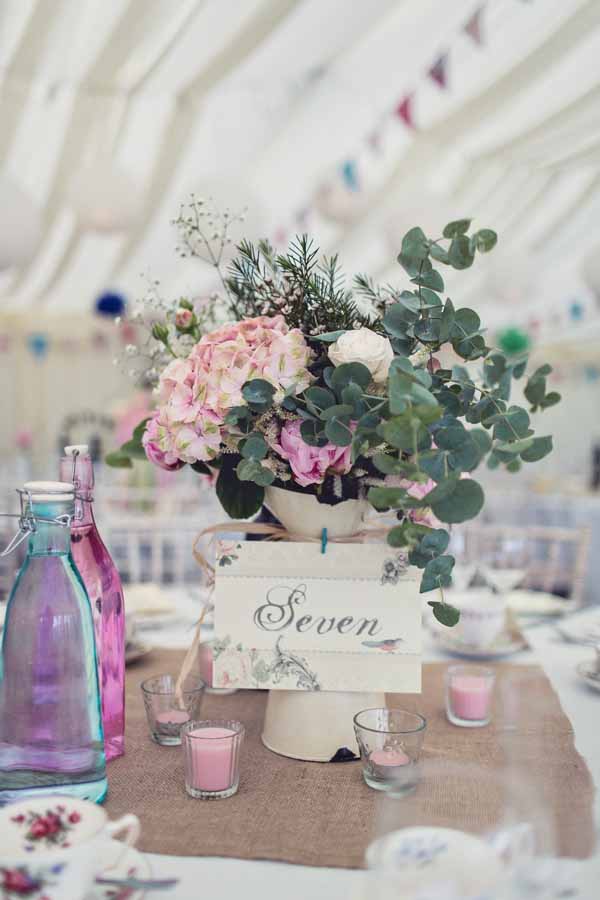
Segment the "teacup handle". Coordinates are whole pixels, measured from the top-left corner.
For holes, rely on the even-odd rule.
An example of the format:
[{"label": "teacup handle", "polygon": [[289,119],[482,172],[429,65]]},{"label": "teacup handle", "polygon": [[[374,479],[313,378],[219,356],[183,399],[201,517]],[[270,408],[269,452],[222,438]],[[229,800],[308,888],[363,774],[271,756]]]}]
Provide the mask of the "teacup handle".
[{"label": "teacup handle", "polygon": [[139,818],[132,814],[127,814],[116,820],[107,822],[105,831],[107,835],[112,838],[124,832],[124,842],[126,846],[134,846],[139,838],[141,828]]}]

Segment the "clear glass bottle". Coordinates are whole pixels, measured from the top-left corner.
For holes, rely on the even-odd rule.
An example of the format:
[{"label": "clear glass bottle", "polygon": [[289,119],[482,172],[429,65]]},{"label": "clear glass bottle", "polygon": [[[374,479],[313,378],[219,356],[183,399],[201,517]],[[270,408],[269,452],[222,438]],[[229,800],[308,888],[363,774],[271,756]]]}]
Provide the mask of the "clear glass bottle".
[{"label": "clear glass bottle", "polygon": [[94,619],[106,757],[108,761],[124,753],[125,655],[125,614],[122,588],[118,571],[97,529],[93,513],[94,474],[92,461],[87,445],[67,446],[60,465],[60,479],[73,482],[76,494],[75,515],[71,528],[72,554],[89,596]]},{"label": "clear glass bottle", "polygon": [[57,793],[100,802],[106,795],[107,785],[93,624],[88,596],[70,553],[69,521],[74,511],[73,485],[56,482],[28,482],[21,494],[24,522],[28,523],[29,539],[27,556],[18,574],[8,602],[0,659],[0,805],[30,796]]}]

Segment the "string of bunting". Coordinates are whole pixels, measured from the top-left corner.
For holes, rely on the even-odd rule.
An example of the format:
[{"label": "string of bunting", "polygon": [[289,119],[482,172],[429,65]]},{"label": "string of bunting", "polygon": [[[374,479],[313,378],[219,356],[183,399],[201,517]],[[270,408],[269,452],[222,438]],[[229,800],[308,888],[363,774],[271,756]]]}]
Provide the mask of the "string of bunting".
[{"label": "string of bunting", "polygon": [[[418,132],[418,122],[415,110],[417,102],[418,87],[414,87],[401,95],[390,109],[386,111],[369,131],[361,143],[371,155],[377,156],[381,153],[384,131],[390,122],[401,123],[407,130]],[[458,37],[466,37],[478,48],[482,48],[486,42],[484,19],[487,3],[482,1],[463,23],[458,32]],[[451,49],[444,49],[425,68],[423,74],[424,79],[435,84],[440,90],[445,91],[449,88],[450,75]],[[313,204],[305,204],[296,210],[292,217],[293,221],[290,229],[281,225],[274,230],[274,241],[277,246],[285,246],[294,232],[306,230],[308,221],[315,208]],[[359,152],[341,162],[338,168],[338,176],[347,191],[353,193],[360,191],[361,185],[359,168],[357,158],[363,150],[362,145]]]}]

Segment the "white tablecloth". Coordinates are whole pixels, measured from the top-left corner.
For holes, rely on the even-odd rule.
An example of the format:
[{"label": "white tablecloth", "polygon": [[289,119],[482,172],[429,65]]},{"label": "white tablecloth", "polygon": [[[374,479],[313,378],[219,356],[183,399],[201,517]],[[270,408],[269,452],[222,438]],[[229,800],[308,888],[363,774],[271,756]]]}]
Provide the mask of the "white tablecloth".
[{"label": "white tablecloth", "polygon": [[[365,890],[364,873],[352,870],[316,868],[276,863],[214,858],[175,857],[147,854],[156,877],[176,876],[181,880],[177,888],[164,895],[175,900],[197,900],[200,894],[217,896],[226,900],[238,900],[241,891],[247,900],[273,900],[280,895],[289,900],[362,900]],[[594,692],[578,679],[575,669],[576,664],[591,657],[593,650],[564,642],[556,634],[552,625],[528,628],[527,637],[533,649],[514,658],[523,663],[540,662],[548,675],[574,728],[577,748],[588,764],[596,785],[600,785],[600,693]],[[573,864],[575,875],[586,885],[576,896],[577,900],[597,900],[600,877],[600,857],[592,860]],[[189,623],[144,634],[144,639],[166,647],[188,647],[192,629]],[[424,655],[425,660],[450,660],[428,643]],[[600,799],[596,796],[596,820],[600,825]],[[185,610],[185,601],[181,598],[181,608]]]}]

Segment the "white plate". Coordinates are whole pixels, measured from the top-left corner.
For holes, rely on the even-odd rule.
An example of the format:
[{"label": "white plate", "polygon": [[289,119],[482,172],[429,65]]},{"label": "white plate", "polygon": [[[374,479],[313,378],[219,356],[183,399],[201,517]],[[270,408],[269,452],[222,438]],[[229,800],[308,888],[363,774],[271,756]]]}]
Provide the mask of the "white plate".
[{"label": "white plate", "polygon": [[448,896],[487,896],[503,879],[505,871],[501,860],[495,849],[479,837],[455,829],[432,827],[408,827],[390,833],[375,841],[367,848],[366,859],[368,867],[390,873],[394,879],[392,883],[397,890],[396,896],[401,897],[440,897],[444,894],[440,887],[446,883],[451,887]]},{"label": "white plate", "polygon": [[132,642],[126,645],[125,652],[125,663],[127,665],[136,661],[149,653],[153,648],[152,646],[138,642]]},{"label": "white plate", "polygon": [[570,611],[572,607],[569,601],[550,593],[521,589],[510,591],[506,596],[507,606],[519,615],[528,616],[556,616],[562,615]]},{"label": "white plate", "polygon": [[592,690],[600,691],[600,674],[597,672],[595,659],[591,661],[579,663],[576,668],[577,673]]},{"label": "white plate", "polygon": [[[116,840],[102,844],[99,877],[116,878],[136,877],[149,880],[152,876],[150,865],[146,857],[133,847],[127,847],[122,843]],[[106,885],[95,885],[86,896],[86,900],[141,900],[145,895],[145,891]]]},{"label": "white plate", "polygon": [[593,616],[585,615],[561,622],[556,624],[556,628],[563,638],[568,641],[586,646],[593,646],[600,645],[600,616],[596,612]]},{"label": "white plate", "polygon": [[517,653],[529,647],[525,639],[511,632],[502,632],[491,645],[484,647],[475,646],[465,643],[458,634],[454,635],[452,629],[443,629],[436,627],[432,631],[432,635],[439,647],[451,654],[466,658],[483,660],[499,658]]}]

